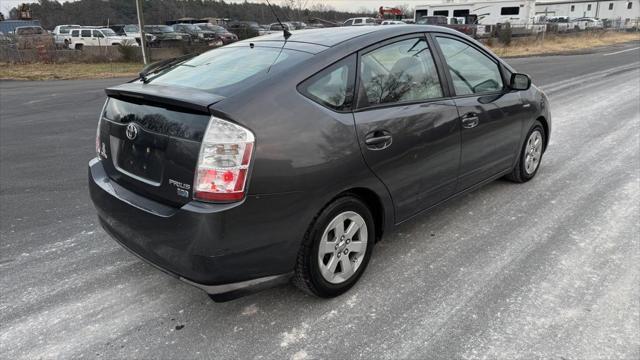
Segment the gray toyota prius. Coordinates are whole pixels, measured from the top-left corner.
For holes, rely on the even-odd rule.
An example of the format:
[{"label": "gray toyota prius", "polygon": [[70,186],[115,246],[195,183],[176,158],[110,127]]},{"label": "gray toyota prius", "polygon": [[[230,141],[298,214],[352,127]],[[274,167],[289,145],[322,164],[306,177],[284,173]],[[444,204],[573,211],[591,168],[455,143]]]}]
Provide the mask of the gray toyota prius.
[{"label": "gray toyota prius", "polygon": [[223,301],[290,279],[301,289],[321,297],[334,297],[350,289],[365,271],[375,245],[387,230],[448,200],[501,177],[524,184],[535,176],[549,140],[551,120],[547,97],[530,80],[469,37],[444,27],[405,25],[304,30],[290,34],[279,33],[239,42],[198,55],[161,62],[144,70],[136,80],[106,90],[107,100],[100,114],[96,138],[96,157],[89,162],[90,193],[103,228],[128,250],[167,273],[206,291],[214,300]]}]

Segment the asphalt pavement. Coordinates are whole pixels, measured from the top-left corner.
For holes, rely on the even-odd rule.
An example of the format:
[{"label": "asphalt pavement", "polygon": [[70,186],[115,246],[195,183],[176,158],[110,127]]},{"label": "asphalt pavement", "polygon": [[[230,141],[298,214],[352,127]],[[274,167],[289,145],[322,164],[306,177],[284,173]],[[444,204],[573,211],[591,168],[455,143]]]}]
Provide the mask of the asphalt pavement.
[{"label": "asphalt pavement", "polygon": [[213,303],[203,292],[155,270],[120,247],[99,227],[88,196],[86,164],[94,155],[95,129],[106,86],[122,83],[123,79],[92,81],[0,82],[0,358],[209,358],[310,359],[314,358],[571,359],[639,359],[640,351],[640,42],[607,48],[591,54],[508,59],[517,70],[528,73],[550,96],[554,126],[550,144],[536,179],[523,185],[499,180],[400,226],[378,243],[366,273],[350,292],[332,300],[313,299],[288,284],[227,303]]}]

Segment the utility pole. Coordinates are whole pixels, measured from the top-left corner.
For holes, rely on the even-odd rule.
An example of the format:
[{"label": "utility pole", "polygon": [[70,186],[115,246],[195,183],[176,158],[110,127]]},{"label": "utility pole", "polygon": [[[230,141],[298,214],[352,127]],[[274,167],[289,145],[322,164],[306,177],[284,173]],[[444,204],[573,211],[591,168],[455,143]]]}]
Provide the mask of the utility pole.
[{"label": "utility pole", "polygon": [[146,50],[146,39],[144,31],[144,24],[142,0],[136,0],[136,6],[138,23],[140,35],[140,45],[142,49],[142,55],[144,64],[147,65],[149,61],[148,56]]}]

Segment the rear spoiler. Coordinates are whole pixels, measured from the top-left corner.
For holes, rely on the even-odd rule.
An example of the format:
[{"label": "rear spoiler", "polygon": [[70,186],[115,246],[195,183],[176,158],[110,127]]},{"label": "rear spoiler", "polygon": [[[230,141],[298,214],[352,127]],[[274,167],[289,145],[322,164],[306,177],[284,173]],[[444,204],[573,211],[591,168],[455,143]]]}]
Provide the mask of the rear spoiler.
[{"label": "rear spoiler", "polygon": [[105,89],[107,96],[125,100],[157,104],[191,110],[196,112],[209,114],[209,106],[210,106],[226,98],[225,97],[200,90],[182,87],[168,86],[138,83],[128,83]]}]

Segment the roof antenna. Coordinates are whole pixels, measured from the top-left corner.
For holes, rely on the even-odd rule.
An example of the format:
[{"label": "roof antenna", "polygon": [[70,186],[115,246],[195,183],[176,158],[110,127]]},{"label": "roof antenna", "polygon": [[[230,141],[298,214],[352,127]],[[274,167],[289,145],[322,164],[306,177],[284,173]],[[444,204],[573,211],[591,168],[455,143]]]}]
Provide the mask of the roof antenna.
[{"label": "roof antenna", "polygon": [[271,5],[269,2],[269,0],[266,0],[266,2],[268,5],[268,6],[272,12],[276,19],[278,23],[282,28],[284,32],[284,34],[285,42],[291,35],[291,34],[285,26],[280,20],[275,10]]}]

